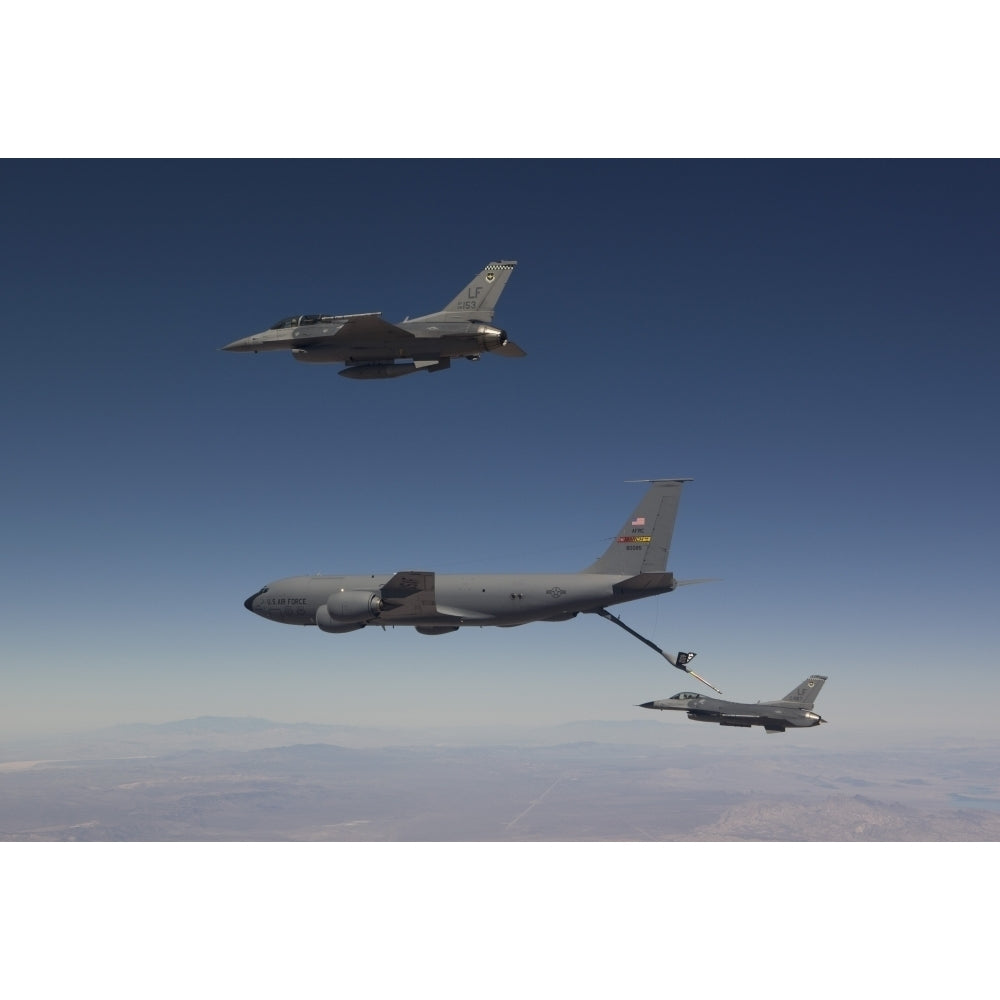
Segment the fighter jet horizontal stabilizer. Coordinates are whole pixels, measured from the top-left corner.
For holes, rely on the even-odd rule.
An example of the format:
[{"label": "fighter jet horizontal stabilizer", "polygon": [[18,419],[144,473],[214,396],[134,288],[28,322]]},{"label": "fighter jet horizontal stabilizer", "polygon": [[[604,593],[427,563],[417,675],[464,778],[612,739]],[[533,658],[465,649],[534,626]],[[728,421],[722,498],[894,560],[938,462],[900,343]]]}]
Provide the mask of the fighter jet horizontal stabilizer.
[{"label": "fighter jet horizontal stabilizer", "polygon": [[527,356],[525,351],[512,341],[508,340],[501,346],[496,348],[491,352],[498,356],[512,358],[519,358]]}]

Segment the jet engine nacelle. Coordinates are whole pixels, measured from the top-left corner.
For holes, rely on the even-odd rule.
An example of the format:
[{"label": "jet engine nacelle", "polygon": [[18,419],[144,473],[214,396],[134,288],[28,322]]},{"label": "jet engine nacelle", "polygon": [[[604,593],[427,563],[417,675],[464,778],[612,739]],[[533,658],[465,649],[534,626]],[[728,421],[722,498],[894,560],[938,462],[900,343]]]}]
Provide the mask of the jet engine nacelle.
[{"label": "jet engine nacelle", "polygon": [[334,634],[343,634],[365,628],[364,622],[350,623],[346,624],[333,621],[328,612],[326,606],[320,606],[317,610],[315,618],[317,627],[324,632]]},{"label": "jet engine nacelle", "polygon": [[487,324],[478,324],[475,329],[477,339],[483,350],[490,351],[497,350],[507,344],[508,340],[507,333],[503,330]]},{"label": "jet engine nacelle", "polygon": [[350,591],[342,590],[336,592],[329,597],[325,607],[326,611],[333,623],[356,622],[366,622],[378,617],[384,606],[381,596],[377,593],[369,591]]}]

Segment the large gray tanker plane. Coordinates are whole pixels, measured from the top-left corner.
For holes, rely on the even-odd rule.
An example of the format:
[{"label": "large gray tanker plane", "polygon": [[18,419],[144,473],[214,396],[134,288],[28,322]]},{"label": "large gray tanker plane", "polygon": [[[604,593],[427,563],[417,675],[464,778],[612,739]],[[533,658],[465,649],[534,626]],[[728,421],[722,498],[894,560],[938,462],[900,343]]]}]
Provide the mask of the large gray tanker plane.
[{"label": "large gray tanker plane", "polygon": [[[537,621],[565,622],[582,612],[596,613],[616,623],[662,654],[661,649],[628,628],[606,610],[608,606],[671,592],[688,581],[679,581],[665,568],[684,479],[646,480],[649,488],[603,554],[585,570],[573,573],[491,574],[439,574],[424,570],[406,570],[393,574],[296,576],[269,583],[244,601],[246,609],[264,618],[286,624],[314,626],[327,633],[343,634],[371,626],[409,626],[426,635],[439,635],[470,626],[515,626]],[[684,664],[673,664],[693,674]]]},{"label": "large gray tanker plane", "polygon": [[308,363],[342,363],[346,366],[337,373],[353,379],[381,379],[398,377],[420,371],[434,372],[449,368],[453,358],[479,359],[481,352],[491,352],[506,357],[524,357],[526,352],[509,340],[505,331],[492,325],[496,304],[517,262],[500,260],[489,264],[441,311],[392,324],[381,318],[381,312],[337,315],[314,314],[286,317],[264,331],[228,344],[222,350],[247,353],[290,350],[294,359]]}]

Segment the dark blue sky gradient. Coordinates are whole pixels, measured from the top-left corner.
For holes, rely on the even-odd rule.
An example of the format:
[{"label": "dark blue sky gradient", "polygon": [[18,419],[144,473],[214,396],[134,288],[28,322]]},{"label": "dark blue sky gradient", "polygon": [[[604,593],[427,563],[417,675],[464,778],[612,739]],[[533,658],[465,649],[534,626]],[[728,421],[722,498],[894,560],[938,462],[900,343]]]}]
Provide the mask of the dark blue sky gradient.
[{"label": "dark blue sky gradient", "polygon": [[[982,736],[996,731],[997,567],[998,169],[994,161],[73,162],[4,162],[2,314],[7,331],[0,397],[4,418],[3,726],[25,732],[216,713],[364,724],[559,721],[643,717],[632,705],[691,686],[641,645],[596,618],[428,638],[407,630],[369,630],[337,638],[251,618],[240,602],[270,579],[303,572],[573,570],[591,562],[641,492],[624,479],[689,475],[670,560],[678,576],[723,579],[622,608],[624,619],[666,647],[698,649],[700,670],[734,698],[777,698],[811,671],[829,674],[821,739],[896,737],[962,725]],[[490,259],[519,260],[496,316],[529,357],[458,362],[447,372],[376,383],[339,379],[336,366],[303,366],[284,355],[232,356],[217,349],[290,313],[381,311],[390,321],[439,309]],[[938,698],[939,691],[970,693],[972,706]]]}]

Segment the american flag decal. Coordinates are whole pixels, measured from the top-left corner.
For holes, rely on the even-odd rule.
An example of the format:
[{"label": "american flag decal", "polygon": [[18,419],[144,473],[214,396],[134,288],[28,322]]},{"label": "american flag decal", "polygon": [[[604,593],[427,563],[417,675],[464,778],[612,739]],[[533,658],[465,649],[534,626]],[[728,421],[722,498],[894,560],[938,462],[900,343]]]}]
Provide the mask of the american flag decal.
[{"label": "american flag decal", "polygon": [[644,526],[646,522],[645,517],[637,517],[631,521],[631,526],[635,527],[640,526]]}]

